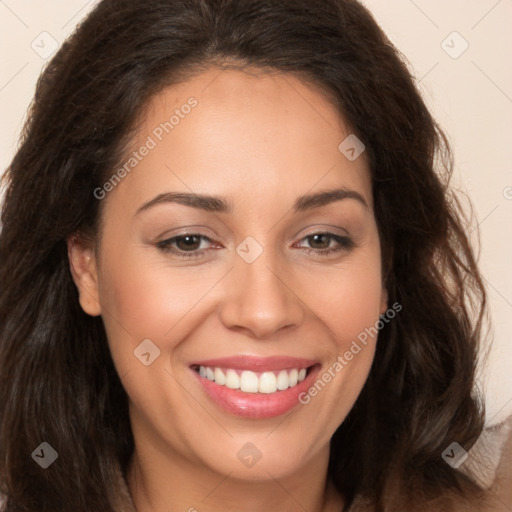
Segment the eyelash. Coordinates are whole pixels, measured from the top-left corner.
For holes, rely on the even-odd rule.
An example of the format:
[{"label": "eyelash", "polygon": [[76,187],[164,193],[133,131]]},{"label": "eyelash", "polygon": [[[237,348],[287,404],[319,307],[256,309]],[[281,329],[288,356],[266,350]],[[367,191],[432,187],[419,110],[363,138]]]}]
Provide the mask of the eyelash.
[{"label": "eyelash", "polygon": [[[191,258],[200,258],[208,249],[197,250],[193,251],[181,251],[171,247],[171,244],[181,239],[189,237],[196,237],[202,240],[206,240],[212,242],[211,238],[195,233],[185,233],[160,242],[156,244],[159,249],[167,254],[169,252],[177,255],[178,257],[186,259]],[[314,252],[318,255],[323,256],[343,251],[348,251],[354,248],[355,244],[351,238],[344,236],[337,235],[327,232],[318,232],[306,236],[301,241],[311,238],[318,235],[326,235],[331,240],[335,240],[339,245],[338,247],[325,249],[302,248],[308,255]]]}]

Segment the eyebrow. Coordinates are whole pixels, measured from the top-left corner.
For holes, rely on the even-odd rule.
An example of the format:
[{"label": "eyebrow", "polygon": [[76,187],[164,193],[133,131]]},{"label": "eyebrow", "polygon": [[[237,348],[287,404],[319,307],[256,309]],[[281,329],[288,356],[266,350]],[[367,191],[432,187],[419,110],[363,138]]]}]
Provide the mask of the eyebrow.
[{"label": "eyebrow", "polygon": [[[234,208],[232,202],[225,197],[181,192],[166,192],[158,195],[138,208],[135,215],[147,210],[156,205],[168,203],[175,203],[203,210],[207,212],[224,213],[232,213]],[[303,195],[297,198],[292,208],[293,212],[296,213],[324,206],[337,201],[348,199],[352,199],[357,201],[367,208],[369,208],[367,203],[361,194],[356,191],[345,188],[338,188],[338,189],[323,191],[316,193]]]}]

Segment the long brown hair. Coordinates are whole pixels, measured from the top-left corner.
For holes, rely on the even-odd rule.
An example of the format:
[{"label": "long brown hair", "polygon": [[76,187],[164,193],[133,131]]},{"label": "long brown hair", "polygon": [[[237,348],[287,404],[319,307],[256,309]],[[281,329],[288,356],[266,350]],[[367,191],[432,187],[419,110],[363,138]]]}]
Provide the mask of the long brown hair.
[{"label": "long brown hair", "polygon": [[[466,233],[466,216],[448,186],[452,165],[449,145],[424,104],[404,60],[363,6],[354,0],[102,0],[63,45],[41,75],[18,150],[3,180],[5,187],[0,245],[0,492],[7,497],[6,511],[47,512],[113,512],[116,467],[126,468],[134,447],[128,413],[128,400],[111,359],[101,317],[90,317],[81,310],[69,269],[66,240],[74,232],[96,235],[101,217],[100,203],[94,194],[118,166],[135,125],[150,97],[159,91],[210,65],[271,69],[301,75],[326,92],[366,148],[372,173],[375,213],[381,242],[383,274],[390,304],[398,302],[403,310],[380,331],[374,363],[357,403],[332,437],[328,477],[346,500],[346,511],[356,497],[365,497],[377,511],[417,510],[451,497],[473,501],[481,491],[474,481],[442,460],[442,453],[454,440],[468,451],[483,430],[484,411],[474,385],[486,295]],[[43,470],[30,455],[44,441],[58,452],[58,462]]]}]

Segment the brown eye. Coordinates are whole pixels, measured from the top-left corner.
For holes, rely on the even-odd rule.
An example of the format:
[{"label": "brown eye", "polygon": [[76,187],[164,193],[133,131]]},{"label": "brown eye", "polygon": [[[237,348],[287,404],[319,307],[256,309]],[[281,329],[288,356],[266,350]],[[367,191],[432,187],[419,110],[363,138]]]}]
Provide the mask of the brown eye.
[{"label": "brown eye", "polygon": [[311,240],[310,245],[312,248],[319,249],[325,249],[329,248],[332,237],[330,235],[323,233],[318,233],[320,234],[316,234],[308,236],[307,238]]},{"label": "brown eye", "polygon": [[197,250],[199,246],[201,241],[199,236],[193,235],[187,235],[183,236],[177,237],[175,239],[177,248],[181,250],[189,251],[190,250]]},{"label": "brown eye", "polygon": [[203,241],[211,242],[210,238],[199,234],[188,233],[180,235],[164,240],[156,244],[158,248],[164,252],[169,252],[175,254],[179,257],[201,257],[207,249],[204,248],[200,249],[201,243]]},{"label": "brown eye", "polygon": [[[307,240],[310,247],[302,247],[304,251],[308,254],[314,253],[322,256],[343,251],[348,251],[356,246],[352,239],[346,236],[341,236],[326,232],[327,233],[316,233],[306,236],[303,240]],[[331,241],[335,241],[337,245],[331,247]]]}]

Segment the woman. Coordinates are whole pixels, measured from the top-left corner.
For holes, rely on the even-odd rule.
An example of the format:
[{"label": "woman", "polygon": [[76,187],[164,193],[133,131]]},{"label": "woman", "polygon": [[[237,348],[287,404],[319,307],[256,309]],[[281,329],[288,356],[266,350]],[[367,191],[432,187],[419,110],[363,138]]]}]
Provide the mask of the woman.
[{"label": "woman", "polygon": [[483,431],[484,406],[474,391],[476,357],[480,346],[485,293],[456,198],[447,189],[451,166],[449,147],[417,92],[407,68],[365,8],[354,0],[286,0],[279,3],[259,0],[102,0],[64,45],[41,76],[20,147],[6,175],[1,237],[0,404],[1,489],[7,510],[42,511],[287,510],[334,511],[459,510],[490,506],[493,497],[462,462]]}]

